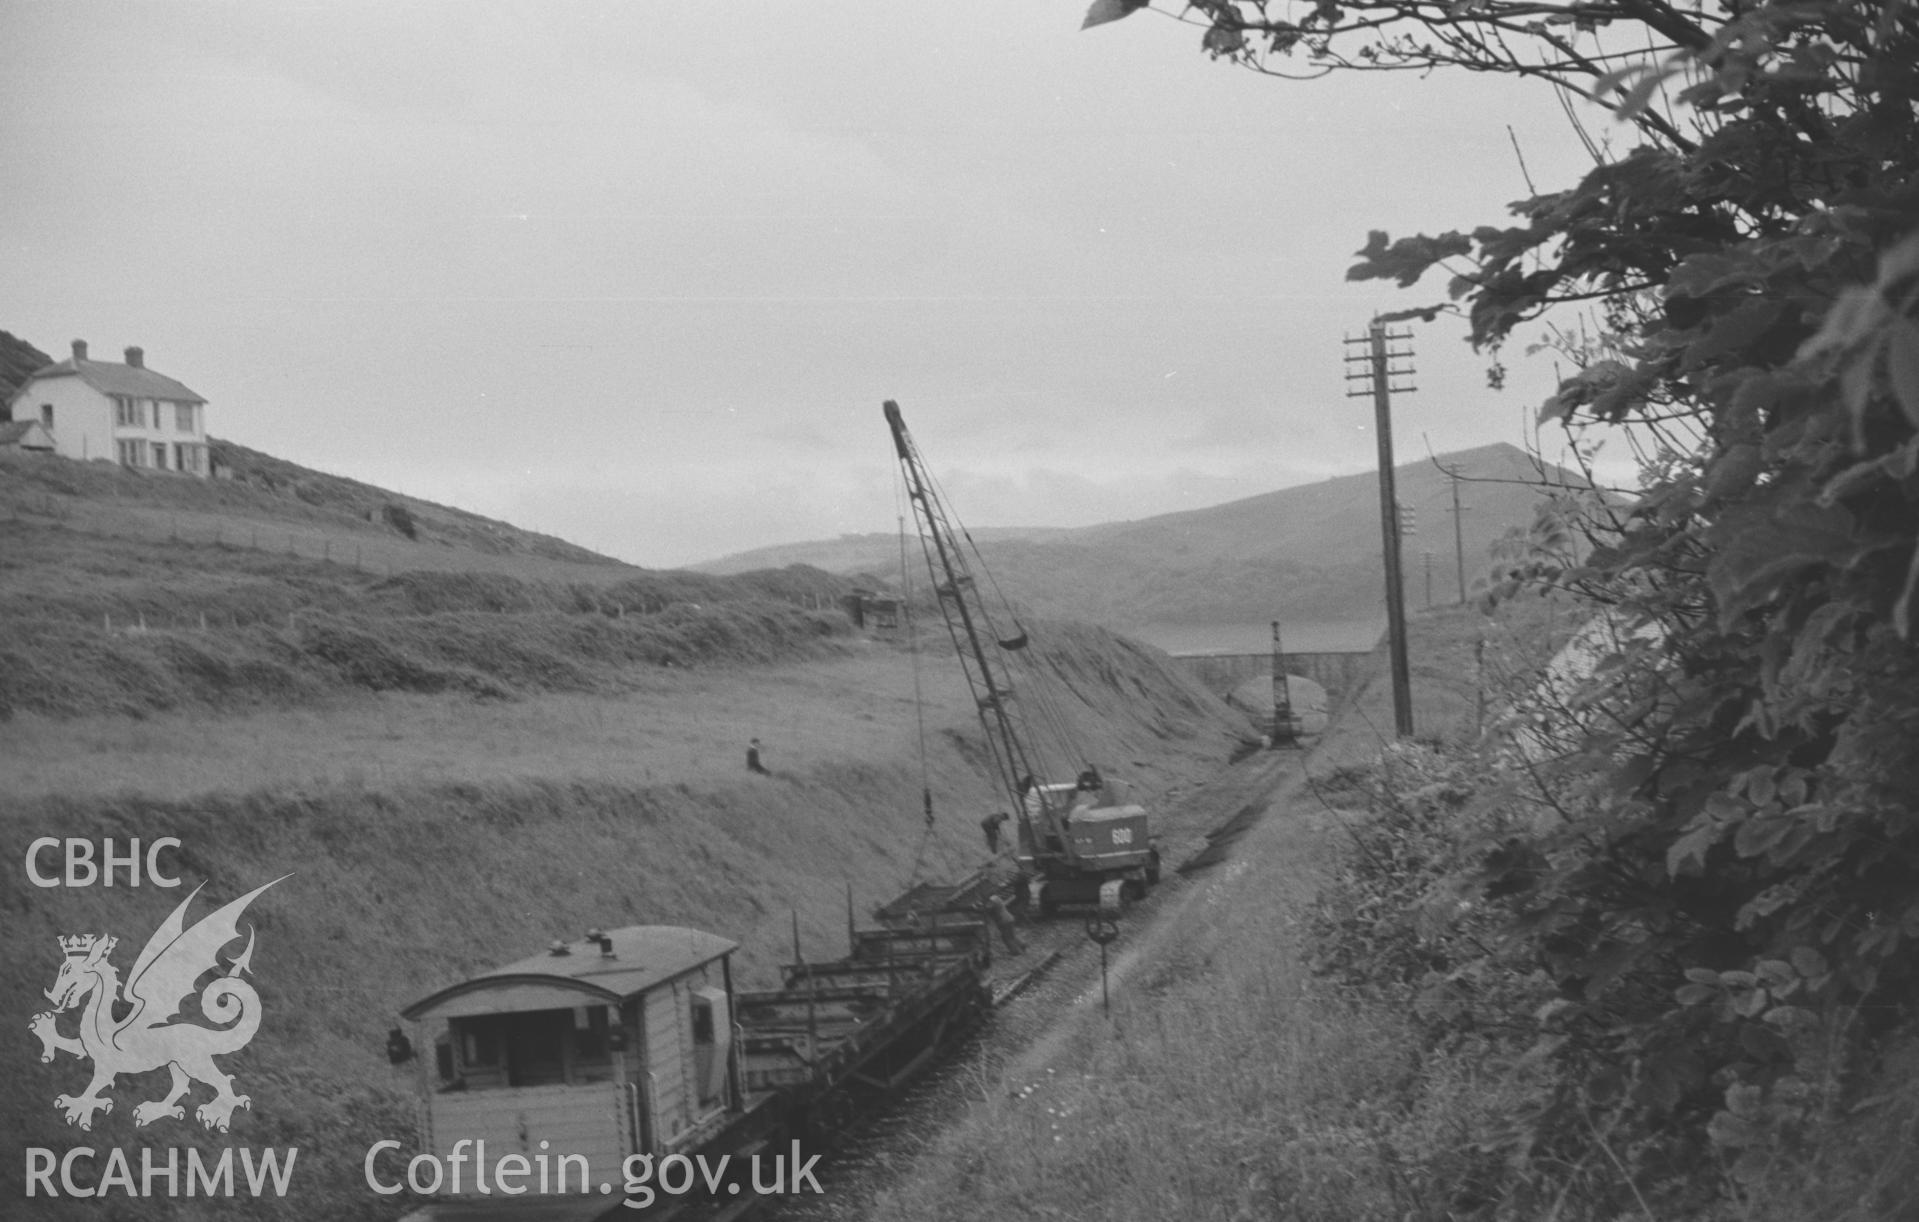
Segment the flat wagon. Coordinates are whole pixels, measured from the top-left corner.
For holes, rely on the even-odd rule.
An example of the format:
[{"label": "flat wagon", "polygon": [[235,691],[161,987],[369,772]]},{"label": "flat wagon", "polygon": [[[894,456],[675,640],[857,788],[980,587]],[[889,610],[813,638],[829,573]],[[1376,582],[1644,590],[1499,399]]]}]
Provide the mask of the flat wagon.
[{"label": "flat wagon", "polygon": [[936,916],[908,928],[849,930],[849,952],[833,962],[787,964],[777,989],[741,991],[732,980],[736,943],[710,933],[666,925],[600,930],[437,990],[401,1010],[415,1032],[408,1044],[433,1051],[418,1059],[418,1156],[381,1174],[425,1197],[418,1220],[632,1217],[636,1170],[653,1176],[672,1154],[724,1171],[724,1178],[667,1194],[650,1181],[651,1212],[689,1208],[698,1196],[735,1210],[752,1199],[754,1157],[824,1150],[855,1116],[917,1073],[985,1013],[989,931],[978,920]]}]

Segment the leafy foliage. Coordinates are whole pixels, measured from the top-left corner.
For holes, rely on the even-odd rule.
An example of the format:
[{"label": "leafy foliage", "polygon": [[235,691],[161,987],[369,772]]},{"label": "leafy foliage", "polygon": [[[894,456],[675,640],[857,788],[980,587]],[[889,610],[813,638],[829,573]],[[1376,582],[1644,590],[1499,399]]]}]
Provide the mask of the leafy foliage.
[{"label": "leafy foliage", "polygon": [[[53,363],[52,359],[29,343],[4,331],[0,331],[0,421],[9,418],[6,410],[10,399],[32,374]],[[27,418],[24,410],[21,419]]]},{"label": "leafy foliage", "polygon": [[[1637,505],[1563,504],[1507,557],[1495,599],[1549,587],[1585,598],[1602,627],[1585,664],[1544,687],[1531,727],[1474,787],[1502,775],[1537,817],[1499,816],[1493,841],[1469,828],[1405,868],[1420,887],[1476,914],[1453,932],[1399,930],[1445,979],[1471,985],[1426,1004],[1438,1031],[1513,1020],[1544,986],[1552,995],[1530,1015],[1564,1088],[1529,1130],[1533,1150],[1578,1160],[1576,1114],[1641,1193],[1712,1194],[1697,1157],[1716,1150],[1731,1168],[1725,1192],[1749,1199],[1769,1162],[1870,1067],[1880,1034],[1910,1027],[1919,996],[1919,752],[1919,231],[1919,11],[1902,0],[1666,4],[1662,0],[1297,3],[1213,0],[1190,7],[1212,53],[1263,71],[1459,67],[1536,78],[1607,105],[1635,126],[1641,146],[1599,162],[1578,185],[1513,204],[1514,224],[1408,239],[1373,233],[1349,275],[1412,285],[1440,267],[1478,345],[1496,345],[1559,305],[1596,301],[1604,324],[1587,343],[1555,342],[1579,368],[1540,409],[1547,420],[1635,425],[1651,439]],[[1402,963],[1415,949],[1380,947],[1385,963]]]}]

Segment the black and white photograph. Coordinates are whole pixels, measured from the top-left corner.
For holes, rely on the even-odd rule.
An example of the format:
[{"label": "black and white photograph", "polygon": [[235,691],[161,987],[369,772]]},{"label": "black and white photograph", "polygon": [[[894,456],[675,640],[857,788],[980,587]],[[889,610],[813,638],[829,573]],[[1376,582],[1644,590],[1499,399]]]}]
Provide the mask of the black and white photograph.
[{"label": "black and white photograph", "polygon": [[952,5],[611,0],[0,0],[0,1066],[0,1217],[85,1222],[1256,1222],[1912,1222],[1919,1217],[1919,4],[1905,0],[992,0]]}]

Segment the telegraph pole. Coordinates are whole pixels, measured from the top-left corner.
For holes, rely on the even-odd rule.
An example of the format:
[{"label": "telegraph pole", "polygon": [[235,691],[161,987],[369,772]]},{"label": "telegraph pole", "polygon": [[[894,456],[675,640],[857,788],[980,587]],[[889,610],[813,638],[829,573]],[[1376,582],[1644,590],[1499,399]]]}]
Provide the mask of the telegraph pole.
[{"label": "telegraph pole", "polygon": [[1466,589],[1464,579],[1462,515],[1464,511],[1460,504],[1460,479],[1457,472],[1451,472],[1449,481],[1451,486],[1456,552],[1456,569],[1458,584],[1458,600],[1462,606],[1466,601]]},{"label": "telegraph pole", "polygon": [[1359,388],[1348,391],[1348,397],[1371,397],[1374,403],[1379,475],[1380,509],[1396,737],[1406,738],[1414,733],[1410,694],[1400,537],[1400,517],[1396,498],[1391,433],[1391,394],[1410,393],[1417,389],[1402,380],[1412,377],[1411,348],[1393,349],[1391,343],[1410,343],[1411,330],[1392,331],[1377,317],[1363,336],[1345,338],[1345,343],[1357,352],[1349,351],[1345,358],[1350,368],[1346,378]]},{"label": "telegraph pole", "polygon": [[1464,605],[1466,601],[1466,589],[1464,577],[1462,514],[1465,510],[1460,505],[1460,490],[1461,476],[1457,470],[1442,467],[1440,469],[1448,476],[1451,492],[1452,506],[1451,510],[1454,526],[1459,605]]}]

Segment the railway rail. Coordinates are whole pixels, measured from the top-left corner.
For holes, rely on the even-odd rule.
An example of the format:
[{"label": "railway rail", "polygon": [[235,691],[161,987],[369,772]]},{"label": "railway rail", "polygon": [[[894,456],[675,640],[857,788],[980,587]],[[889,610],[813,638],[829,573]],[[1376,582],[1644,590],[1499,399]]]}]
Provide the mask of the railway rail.
[{"label": "railway rail", "polygon": [[[1026,927],[1023,954],[996,953],[994,929],[974,912],[1011,883],[1003,866],[989,865],[956,883],[916,887],[877,910],[878,927],[856,929],[849,910],[847,953],[818,963],[794,955],[771,990],[736,989],[730,960],[738,944],[710,933],[665,925],[594,931],[438,990],[403,1008],[418,1055],[420,1177],[442,1171],[434,1191],[409,1183],[426,1200],[405,1222],[577,1222],[612,1217],[727,1222],[779,1195],[762,1192],[777,1158],[788,1188],[802,1152],[825,1154],[977,1029],[989,1014],[1025,995],[1044,1008],[1059,986],[1036,987],[1087,943],[1078,918]],[[1177,844],[1196,850],[1242,823],[1297,755],[1248,762],[1181,805],[1190,830]],[[524,1195],[477,1191],[473,1165],[516,1171]],[[685,1178],[663,1183],[660,1174],[677,1154]],[[557,1185],[539,1179],[563,1158],[571,1159]],[[405,1180],[412,1168],[384,1168],[386,1182]],[[466,1173],[455,1192],[450,1169],[462,1157]],[[1208,833],[1199,823],[1239,811]],[[1136,916],[1149,920],[1158,903],[1150,899]]]}]

